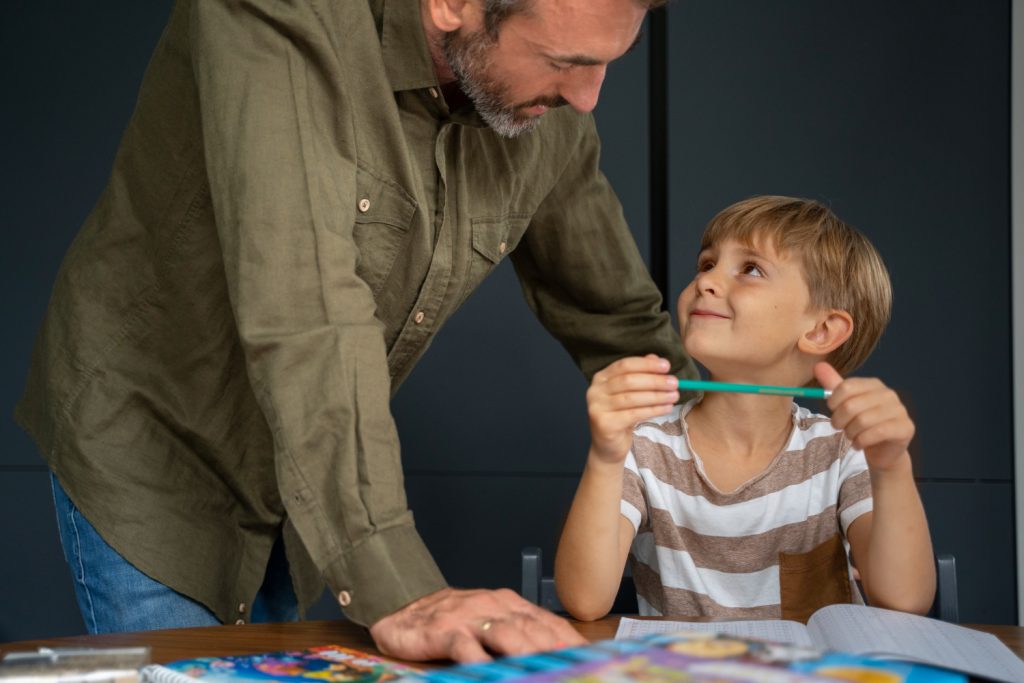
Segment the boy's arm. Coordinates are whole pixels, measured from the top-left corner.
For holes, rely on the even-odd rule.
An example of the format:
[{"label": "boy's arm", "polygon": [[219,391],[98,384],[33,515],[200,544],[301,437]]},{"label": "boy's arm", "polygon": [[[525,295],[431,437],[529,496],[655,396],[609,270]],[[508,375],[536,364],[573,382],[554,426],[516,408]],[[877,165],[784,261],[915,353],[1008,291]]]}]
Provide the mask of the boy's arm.
[{"label": "boy's arm", "polygon": [[634,531],[631,523],[619,513],[623,489],[623,464],[631,447],[633,428],[639,422],[670,411],[678,396],[676,379],[668,373],[670,362],[652,355],[621,359],[596,374],[587,394],[592,440],[585,468],[559,543],[555,565],[556,586],[560,600],[569,613],[580,620],[592,620],[605,616],[614,601]]},{"label": "boy's arm", "polygon": [[559,599],[565,609],[575,618],[586,621],[602,618],[611,609],[621,581],[625,563],[634,534],[633,525],[619,512],[622,495],[623,465],[597,462],[591,452],[584,471],[558,545],[555,566],[555,583]]},{"label": "boy's arm", "polygon": [[914,425],[897,395],[877,379],[855,378],[844,381],[828,364],[820,363],[814,370],[823,387],[834,390],[829,402],[834,426],[843,430],[854,446],[864,451],[869,470],[874,510],[863,515],[850,524],[847,533],[853,556],[869,601],[874,606],[921,614],[926,613],[933,602],[935,590],[934,557],[926,518],[913,476],[910,457],[907,448],[914,432]]}]

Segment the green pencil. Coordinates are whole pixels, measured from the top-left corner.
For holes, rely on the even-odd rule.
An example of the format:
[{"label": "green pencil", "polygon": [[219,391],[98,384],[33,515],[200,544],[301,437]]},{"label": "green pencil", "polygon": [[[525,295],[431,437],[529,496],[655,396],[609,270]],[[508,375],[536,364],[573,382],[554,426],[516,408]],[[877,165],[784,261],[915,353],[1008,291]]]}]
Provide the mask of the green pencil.
[{"label": "green pencil", "polygon": [[762,385],[729,383],[698,380],[678,379],[679,390],[704,391],[715,391],[772,395],[778,395],[822,399],[826,399],[831,395],[832,391],[820,388],[770,386]]}]

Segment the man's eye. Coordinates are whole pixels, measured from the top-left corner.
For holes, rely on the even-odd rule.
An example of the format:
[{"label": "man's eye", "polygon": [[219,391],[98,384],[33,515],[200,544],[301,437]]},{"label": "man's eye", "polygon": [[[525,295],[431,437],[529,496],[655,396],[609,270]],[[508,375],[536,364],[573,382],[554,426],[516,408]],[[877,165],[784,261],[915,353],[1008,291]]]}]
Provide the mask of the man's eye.
[{"label": "man's eye", "polygon": [[549,61],[549,67],[553,70],[559,72],[563,72],[571,69],[573,65],[568,65]]},{"label": "man's eye", "polygon": [[758,265],[754,263],[745,263],[741,271],[744,275],[750,275],[756,277],[764,277],[764,273]]}]

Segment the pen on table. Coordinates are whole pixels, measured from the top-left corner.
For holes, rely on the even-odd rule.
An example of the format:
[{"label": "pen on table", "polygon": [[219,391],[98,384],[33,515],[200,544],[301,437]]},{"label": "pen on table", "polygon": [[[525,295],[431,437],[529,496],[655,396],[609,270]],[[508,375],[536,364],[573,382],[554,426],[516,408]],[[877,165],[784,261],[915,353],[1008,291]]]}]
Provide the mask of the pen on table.
[{"label": "pen on table", "polygon": [[771,395],[778,395],[822,399],[826,399],[832,394],[831,390],[815,387],[792,387],[743,384],[697,380],[679,379],[678,383],[680,390],[702,391],[714,391]]}]

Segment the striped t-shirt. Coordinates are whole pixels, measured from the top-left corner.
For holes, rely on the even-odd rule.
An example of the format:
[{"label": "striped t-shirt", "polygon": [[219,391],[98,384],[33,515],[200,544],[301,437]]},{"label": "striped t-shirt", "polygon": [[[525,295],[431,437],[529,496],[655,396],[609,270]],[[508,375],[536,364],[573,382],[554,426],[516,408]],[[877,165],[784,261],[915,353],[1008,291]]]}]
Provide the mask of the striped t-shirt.
[{"label": "striped t-shirt", "polygon": [[762,472],[730,493],[718,491],[707,478],[702,462],[689,443],[685,417],[696,401],[690,401],[667,415],[637,425],[626,462],[621,512],[632,524],[636,532],[629,556],[641,615],[708,616],[722,618],[792,618],[804,621],[816,608],[832,602],[859,601],[859,593],[852,588],[845,532],[854,520],[872,509],[870,482],[864,452],[852,448],[848,439],[831,425],[830,419],[793,404],[793,427],[786,446]]}]

